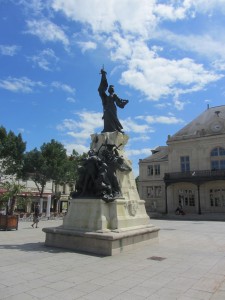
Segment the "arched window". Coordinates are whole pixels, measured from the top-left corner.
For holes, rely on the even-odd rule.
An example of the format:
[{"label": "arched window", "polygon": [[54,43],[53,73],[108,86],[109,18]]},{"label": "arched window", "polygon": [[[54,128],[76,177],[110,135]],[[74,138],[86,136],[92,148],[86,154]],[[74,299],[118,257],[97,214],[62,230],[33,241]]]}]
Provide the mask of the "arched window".
[{"label": "arched window", "polygon": [[211,170],[218,170],[225,169],[225,149],[221,147],[217,147],[213,149],[212,148],[211,155]]}]

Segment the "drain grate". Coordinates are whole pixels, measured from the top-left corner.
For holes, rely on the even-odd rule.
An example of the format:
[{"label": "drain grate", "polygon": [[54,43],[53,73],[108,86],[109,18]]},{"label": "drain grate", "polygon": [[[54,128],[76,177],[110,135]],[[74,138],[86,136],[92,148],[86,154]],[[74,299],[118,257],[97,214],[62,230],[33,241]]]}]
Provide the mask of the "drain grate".
[{"label": "drain grate", "polygon": [[147,258],[153,260],[158,261],[162,261],[166,259],[167,258],[157,256],[154,256]]}]

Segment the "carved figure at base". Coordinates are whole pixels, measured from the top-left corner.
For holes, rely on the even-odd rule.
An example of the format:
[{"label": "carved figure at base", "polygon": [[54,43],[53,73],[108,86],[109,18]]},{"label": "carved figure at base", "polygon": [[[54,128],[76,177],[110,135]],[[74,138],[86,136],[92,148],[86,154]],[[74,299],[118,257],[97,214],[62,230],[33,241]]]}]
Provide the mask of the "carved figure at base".
[{"label": "carved figure at base", "polygon": [[108,168],[107,171],[107,175],[111,184],[113,193],[113,197],[120,197],[121,195],[121,191],[117,177],[116,172],[117,170],[124,171],[124,169],[122,167],[124,161],[122,157],[120,157],[116,147],[115,145],[107,144],[104,150],[101,151],[102,160],[105,162]]},{"label": "carved figure at base", "polygon": [[91,196],[93,189],[94,191],[94,183],[98,173],[99,165],[101,162],[100,158],[99,158],[94,150],[89,150],[88,155],[88,157],[83,159],[81,165],[78,166],[78,180],[76,184],[76,192],[72,194],[74,196],[78,195],[81,196],[90,194]]},{"label": "carved figure at base", "polygon": [[[130,101],[121,99],[114,93],[114,87],[113,85],[109,85],[109,89],[108,86],[108,82],[106,76],[107,72],[103,69],[101,69],[101,81],[98,90],[100,96],[102,100],[103,110],[103,112],[104,128],[102,132],[111,132],[118,131],[122,133],[124,132],[122,130],[123,128],[117,116],[117,106],[124,109],[125,105]],[[108,89],[109,95],[106,94],[106,93],[107,87]]]},{"label": "carved figure at base", "polygon": [[84,159],[78,169],[79,171],[79,178],[76,185],[76,191],[70,195],[73,197],[81,197],[86,196],[93,197],[100,197],[106,202],[112,202],[117,198],[122,196],[120,186],[116,174],[116,170],[125,171],[131,171],[131,168],[124,163],[124,159],[119,154],[115,145],[105,144],[101,146],[103,146],[103,150],[96,152],[93,150],[88,151],[88,157]]}]

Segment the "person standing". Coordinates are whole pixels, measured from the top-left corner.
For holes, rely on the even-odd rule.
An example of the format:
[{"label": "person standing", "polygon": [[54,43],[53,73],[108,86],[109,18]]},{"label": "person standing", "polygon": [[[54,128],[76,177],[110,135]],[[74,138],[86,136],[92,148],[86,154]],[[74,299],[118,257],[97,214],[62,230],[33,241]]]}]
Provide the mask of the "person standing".
[{"label": "person standing", "polygon": [[36,225],[36,228],[38,228],[39,218],[40,211],[40,207],[39,204],[36,204],[35,206],[33,220],[33,224],[31,225],[34,229],[34,225]]},{"label": "person standing", "polygon": [[[124,109],[125,105],[130,101],[121,99],[114,93],[114,86],[109,84],[109,88],[108,88],[108,84],[106,76],[107,72],[103,69],[101,69],[101,81],[98,90],[100,96],[102,100],[103,110],[103,112],[104,128],[102,132],[111,132],[118,131],[122,133],[124,132],[122,130],[123,128],[117,116],[117,106]],[[109,95],[106,94],[106,93],[107,87],[108,89]]]}]

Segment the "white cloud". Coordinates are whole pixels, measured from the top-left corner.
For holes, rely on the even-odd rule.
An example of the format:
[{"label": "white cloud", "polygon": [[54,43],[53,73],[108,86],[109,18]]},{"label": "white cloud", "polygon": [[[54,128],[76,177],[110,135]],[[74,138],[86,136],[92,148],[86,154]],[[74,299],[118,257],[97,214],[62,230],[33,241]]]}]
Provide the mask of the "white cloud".
[{"label": "white cloud", "polygon": [[70,19],[89,25],[94,32],[103,32],[110,33],[116,29],[120,28],[123,32],[130,32],[144,36],[147,36],[155,26],[156,18],[153,13],[153,8],[156,0],[142,0],[141,5],[139,0],[107,0],[107,5],[100,0],[84,1],[86,0],[66,0],[68,1],[60,0],[53,0],[52,6],[55,11],[61,11]]},{"label": "white cloud", "polygon": [[8,90],[12,92],[16,92],[31,93],[35,87],[44,87],[44,85],[42,82],[38,81],[33,81],[26,77],[17,78],[9,77],[8,78],[4,80],[0,80],[0,88]]},{"label": "white cloud", "polygon": [[164,102],[162,103],[158,103],[153,106],[160,109],[164,109],[168,107],[171,107],[171,103],[168,103]]},{"label": "white cloud", "polygon": [[66,148],[68,156],[69,155],[71,155],[74,149],[81,155],[81,154],[86,153],[88,152],[90,148],[87,146],[81,144],[71,143],[64,143],[65,148]]},{"label": "white cloud", "polygon": [[81,49],[82,53],[84,53],[89,50],[95,50],[97,48],[97,44],[93,42],[89,41],[87,42],[77,42],[78,45]]},{"label": "white cloud", "polygon": [[212,13],[217,10],[218,11],[225,13],[225,0],[185,0],[184,3],[187,9],[194,9],[199,13],[204,13],[202,14],[209,13],[207,14]]},{"label": "white cloud", "polygon": [[181,101],[180,99],[176,99],[176,97],[173,101],[174,106],[176,109],[180,111],[184,109],[185,105],[189,103],[189,101]]},{"label": "white cloud", "polygon": [[[82,23],[90,34],[90,38],[95,36],[96,42],[101,43],[110,51],[111,60],[120,62],[126,70],[122,74],[120,83],[126,85],[141,92],[147,100],[158,100],[169,96],[177,98],[182,94],[196,92],[204,89],[208,84],[218,80],[223,76],[210,70],[208,70],[202,65],[187,57],[179,59],[169,59],[161,56],[157,53],[162,52],[162,47],[154,44],[150,49],[149,45],[152,38],[157,38],[162,41],[178,38],[176,35],[169,37],[164,34],[156,36],[156,31],[160,31],[159,26],[166,20],[172,21],[195,17],[195,11],[201,12],[205,2],[200,0],[196,1],[191,0],[179,1],[164,1],[162,4],[155,0],[142,0],[141,5],[139,0],[108,0],[107,5],[103,5],[101,0],[94,0],[90,1],[80,0],[75,1],[71,0],[53,0],[52,7],[56,12],[63,12],[66,17],[71,20]],[[202,36],[202,41],[205,40],[205,44],[200,42],[193,36],[189,42],[187,38],[181,36],[179,44],[190,48],[192,44],[194,50],[203,53],[203,47],[206,54],[208,46],[211,42],[210,50],[224,55],[221,47],[224,43],[218,43],[214,40],[208,40]],[[87,44],[80,42],[80,46],[84,53],[90,46],[94,50],[95,44]],[[213,5],[207,1],[208,10],[219,7],[214,0]],[[177,108],[182,110],[182,103],[177,101]],[[222,6],[223,1],[219,0]]]},{"label": "white cloud", "polygon": [[174,116],[139,116],[135,118],[138,119],[144,120],[148,123],[151,124],[155,123],[166,124],[177,124],[185,122],[181,119],[177,118]]},{"label": "white cloud", "polygon": [[68,47],[70,43],[68,38],[62,29],[57,25],[53,23],[47,19],[42,19],[38,20],[28,20],[27,23],[28,30],[25,32],[32,34],[36,36],[43,42],[48,42],[46,41],[55,42],[61,42],[66,48]]},{"label": "white cloud", "polygon": [[129,138],[129,143],[131,143],[139,141],[146,141],[150,140],[150,136],[142,134],[138,135],[139,136]]},{"label": "white cloud", "polygon": [[20,46],[14,45],[0,45],[0,53],[3,55],[10,56],[14,56],[21,48]]},{"label": "white cloud", "polygon": [[159,57],[142,42],[136,42],[133,46],[133,52],[129,61],[127,61],[128,66],[127,70],[122,73],[121,84],[128,85],[144,94],[148,100],[158,100],[163,97],[170,96],[178,96],[182,94],[194,92],[204,89],[208,84],[222,78],[222,75],[204,69],[203,65],[195,63],[191,58],[185,58],[178,60],[171,60],[161,57]]},{"label": "white cloud", "polygon": [[59,59],[55,54],[53,50],[48,48],[49,49],[45,49],[37,54],[38,55],[33,55],[32,57],[28,57],[28,60],[30,60],[35,64],[36,64],[42,69],[46,71],[51,71],[52,69],[52,67],[51,66],[56,64],[57,63]]},{"label": "white cloud", "polygon": [[225,69],[225,57],[224,59],[218,60],[216,60],[213,62],[212,63],[213,68],[217,70],[218,71],[224,71]]},{"label": "white cloud", "polygon": [[154,8],[154,12],[160,19],[165,20],[169,20],[173,21],[180,20],[188,18],[192,18],[196,17],[196,14],[206,14],[210,16],[212,14],[216,11],[220,12],[225,13],[225,0],[184,0],[180,1],[180,0],[173,1],[165,0],[164,3],[160,3],[155,5]]},{"label": "white cloud", "polygon": [[185,6],[176,6],[176,7],[170,4],[159,4],[155,6],[154,11],[159,18],[161,19],[176,21],[175,20],[183,19],[186,17],[187,9]]},{"label": "white cloud", "polygon": [[40,0],[18,0],[20,1],[16,1],[16,5],[17,4],[23,5],[24,8],[28,15],[29,14],[38,15],[42,13],[42,12],[46,7],[48,10],[49,6],[49,1],[51,0],[44,0],[46,1]]},{"label": "white cloud", "polygon": [[193,52],[210,59],[210,61],[215,60],[219,60],[225,62],[225,54],[224,49],[225,47],[224,28],[217,27],[217,31],[215,32],[209,29],[207,33],[192,35],[194,34],[184,35],[179,35],[174,33],[167,30],[161,30],[156,33],[155,36],[156,37],[165,41],[166,41],[172,45],[183,50]]},{"label": "white cloud", "polygon": [[67,135],[74,138],[78,141],[84,141],[90,139],[90,134],[94,132],[95,132],[95,130],[102,127],[103,126],[102,115],[101,113],[82,111],[83,112],[79,112],[75,113],[75,114],[78,119],[79,120],[67,119],[66,119],[59,125],[57,127],[58,130],[66,132]]},{"label": "white cloud", "polygon": [[[84,111],[80,112],[75,112],[75,119],[66,119],[60,124],[57,127],[58,130],[64,132],[68,136],[74,138],[77,143],[82,144],[89,142],[90,144],[90,134],[99,131],[99,128],[103,128],[102,113],[100,113],[89,111]],[[130,138],[130,142],[145,141],[150,140],[148,135],[154,131],[149,125],[145,124],[138,124],[133,120],[130,117],[125,120],[121,120],[121,122],[124,127],[125,132],[129,132],[138,133],[138,137],[134,137]]]},{"label": "white cloud", "polygon": [[53,82],[52,82],[51,86],[55,88],[60,89],[65,92],[73,94],[75,94],[75,88],[72,87],[66,84],[60,83],[62,82],[55,81]]},{"label": "white cloud", "polygon": [[66,101],[71,103],[75,103],[77,101],[75,99],[71,97],[67,97]]},{"label": "white cloud", "polygon": [[131,118],[127,118],[127,119],[121,121],[121,122],[123,126],[125,131],[128,132],[141,133],[154,132],[154,130],[150,128],[147,124],[138,124],[133,120]]},{"label": "white cloud", "polygon": [[118,32],[116,32],[112,34],[112,36],[107,39],[106,43],[106,47],[112,50],[110,54],[113,61],[121,60],[122,61],[129,59],[132,55],[132,45],[133,37],[131,36],[122,37]]},{"label": "white cloud", "polygon": [[151,152],[150,148],[144,148],[140,149],[126,149],[126,153],[129,157],[134,156],[146,155],[150,155],[151,153]]}]

